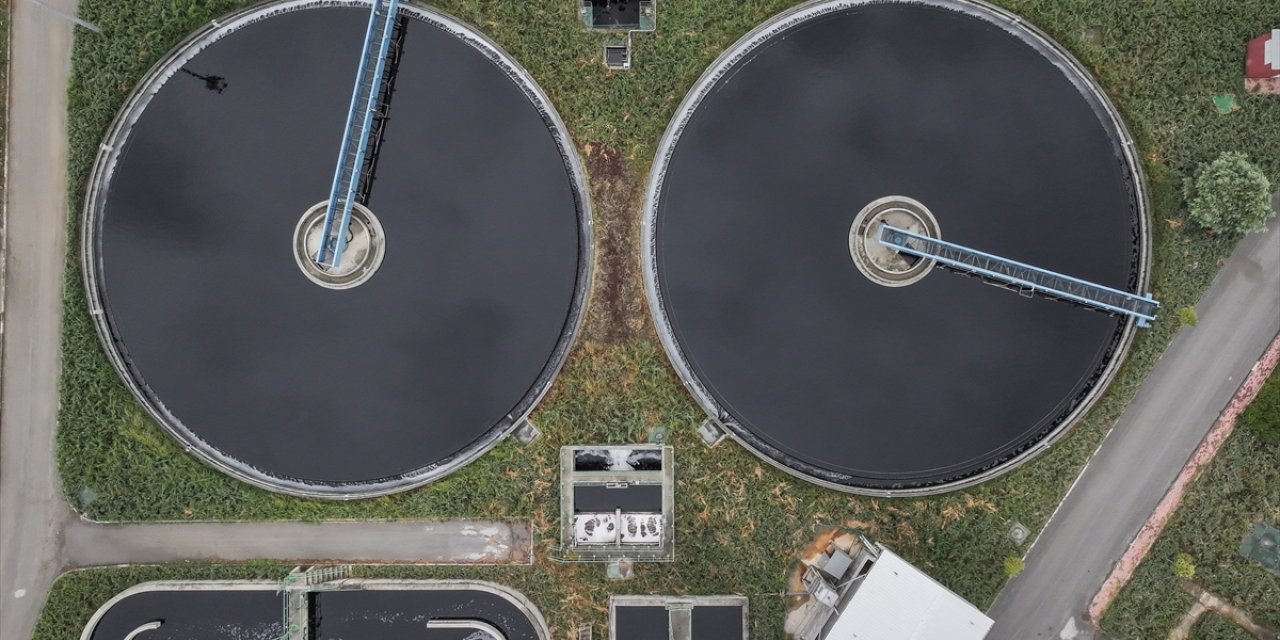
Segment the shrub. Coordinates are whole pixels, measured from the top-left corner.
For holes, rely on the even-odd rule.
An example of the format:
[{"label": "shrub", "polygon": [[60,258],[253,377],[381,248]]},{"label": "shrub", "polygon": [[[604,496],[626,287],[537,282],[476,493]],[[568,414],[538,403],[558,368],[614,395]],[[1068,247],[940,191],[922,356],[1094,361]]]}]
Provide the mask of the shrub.
[{"label": "shrub", "polygon": [[1239,416],[1237,425],[1246,430],[1265,444],[1272,445],[1280,445],[1280,373],[1273,373],[1250,404]]},{"label": "shrub", "polygon": [[1177,309],[1177,316],[1180,322],[1184,326],[1195,326],[1198,322],[1198,316],[1194,307],[1189,306],[1185,306]]},{"label": "shrub", "polygon": [[1190,218],[1216,233],[1243,234],[1265,229],[1267,219],[1273,215],[1270,204],[1272,185],[1263,172],[1249,160],[1243,152],[1224,152],[1215,159],[1198,167],[1194,178],[1184,184],[1184,194],[1188,202]]},{"label": "shrub", "polygon": [[1016,576],[1022,572],[1025,568],[1025,563],[1023,559],[1017,556],[1011,555],[1004,560],[1004,570],[1006,575],[1011,578]]},{"label": "shrub", "polygon": [[1191,556],[1185,553],[1179,553],[1175,558],[1172,565],[1172,571],[1175,576],[1179,578],[1188,579],[1193,578],[1196,572],[1196,567]]}]

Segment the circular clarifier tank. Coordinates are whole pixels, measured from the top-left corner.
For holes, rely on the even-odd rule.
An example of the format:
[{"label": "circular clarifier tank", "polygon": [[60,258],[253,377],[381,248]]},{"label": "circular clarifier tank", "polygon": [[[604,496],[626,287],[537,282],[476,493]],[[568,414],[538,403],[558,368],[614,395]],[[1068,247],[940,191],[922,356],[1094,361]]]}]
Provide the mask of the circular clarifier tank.
[{"label": "circular clarifier tank", "polygon": [[275,491],[316,497],[349,498],[384,494],[428,483],[477,458],[516,428],[546,391],[568,352],[580,320],[591,262],[590,215],[580,164],[561,121],[545,96],[523,69],[477,31],[437,11],[402,3],[388,65],[383,127],[373,134],[341,261],[323,266],[315,262],[369,15],[369,3],[295,0],[262,5],[222,18],[184,42],[144,77],[107,135],[88,190],[83,251],[91,310],[110,359],[144,407],[192,453],[235,477]]},{"label": "circular clarifier tank", "polygon": [[968,0],[826,0],[802,5],[768,21],[736,43],[699,80],[669,125],[651,174],[644,226],[646,284],[661,339],[678,372],[707,413],[748,449],[793,474],[831,488],[876,495],[926,494],[967,486],[1006,471],[1044,449],[1080,418],[1112,378],[1135,332],[1134,322],[1056,300],[1027,296],[943,269],[932,260],[883,251],[875,236],[884,223],[1118,289],[1141,293],[1148,291],[1147,198],[1131,139],[1106,97],[1074,59],[1040,32],[1003,10]]}]

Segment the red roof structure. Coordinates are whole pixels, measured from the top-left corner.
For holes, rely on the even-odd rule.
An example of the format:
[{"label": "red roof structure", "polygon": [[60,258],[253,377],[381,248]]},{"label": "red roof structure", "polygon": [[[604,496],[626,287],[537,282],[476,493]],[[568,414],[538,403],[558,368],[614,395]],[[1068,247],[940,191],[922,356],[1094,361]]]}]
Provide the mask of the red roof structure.
[{"label": "red roof structure", "polygon": [[1244,84],[1247,91],[1258,93],[1280,94],[1280,29],[1274,29],[1269,33],[1255,38],[1248,43],[1246,51]]},{"label": "red roof structure", "polygon": [[1248,43],[1246,55],[1245,72],[1246,78],[1271,78],[1280,77],[1280,29],[1273,29],[1270,33],[1255,38]]}]

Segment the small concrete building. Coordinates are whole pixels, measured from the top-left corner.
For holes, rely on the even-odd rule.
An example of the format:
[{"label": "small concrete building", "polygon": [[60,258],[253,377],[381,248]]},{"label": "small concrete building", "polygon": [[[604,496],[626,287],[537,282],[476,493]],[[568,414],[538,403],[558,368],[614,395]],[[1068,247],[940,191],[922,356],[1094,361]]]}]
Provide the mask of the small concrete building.
[{"label": "small concrete building", "polygon": [[748,618],[748,598],[736,595],[702,596],[622,595],[611,597],[609,613],[609,640],[747,640],[749,635]]},{"label": "small concrete building", "polygon": [[630,561],[671,561],[674,557],[674,468],[672,448],[667,445],[628,445],[569,446],[561,448],[561,549],[567,559],[610,562]]},{"label": "small concrete building", "polygon": [[830,548],[804,571],[803,582],[810,597],[799,611],[800,620],[794,636],[800,640],[982,640],[994,623],[984,613],[883,546],[864,540],[862,546],[852,554],[835,547]]}]

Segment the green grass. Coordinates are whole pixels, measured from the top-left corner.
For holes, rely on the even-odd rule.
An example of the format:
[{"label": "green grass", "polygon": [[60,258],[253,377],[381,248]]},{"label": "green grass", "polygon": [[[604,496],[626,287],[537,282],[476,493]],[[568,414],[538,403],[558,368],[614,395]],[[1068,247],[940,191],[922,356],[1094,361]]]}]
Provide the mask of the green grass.
[{"label": "green grass", "polygon": [[1272,376],[1267,381],[1250,404],[1240,415],[1237,422],[1237,428],[1248,431],[1264,443],[1274,446],[1280,447],[1280,376]]},{"label": "green grass", "polygon": [[[1280,462],[1275,449],[1260,442],[1249,433],[1237,430],[1193,487],[1152,550],[1104,616],[1102,627],[1116,640],[1163,637],[1192,603],[1192,597],[1178,587],[1171,569],[1173,560],[1179,553],[1189,553],[1196,565],[1195,581],[1248,612],[1257,623],[1280,628],[1280,577],[1241,557],[1237,550],[1252,521],[1260,520],[1280,525]],[[1267,384],[1280,386],[1280,374],[1273,374]],[[1207,635],[1203,637],[1233,637],[1226,635]]]},{"label": "green grass", "polygon": [[[396,518],[469,516],[532,518],[547,533],[557,517],[556,449],[564,443],[642,440],[650,427],[667,424],[674,433],[678,468],[676,564],[640,567],[635,581],[603,585],[599,566],[541,564],[535,569],[471,571],[474,577],[498,573],[512,586],[524,584],[555,627],[567,628],[581,618],[602,621],[605,591],[778,594],[789,553],[803,545],[824,522],[863,528],[981,607],[989,604],[1004,581],[1004,558],[1021,552],[1005,536],[1013,520],[1037,531],[1180,326],[1173,312],[1142,334],[1111,390],[1071,436],[1022,469],[974,490],[931,499],[884,501],[843,495],[798,482],[730,444],[708,451],[692,435],[701,414],[681,388],[649,330],[621,340],[583,340],[535,417],[545,436],[526,451],[506,443],[456,475],[422,490],[357,503],[325,503],[278,496],[251,488],[199,464],[145,417],[111,369],[93,333],[73,253],[68,256],[58,452],[64,487],[74,506],[93,518],[111,520]],[[1239,111],[1220,117],[1210,99],[1215,93],[1239,92],[1242,43],[1273,25],[1273,0],[1042,0],[1004,3],[1071,49],[1102,80],[1139,140],[1155,203],[1154,292],[1168,310],[1196,303],[1236,239],[1208,237],[1183,220],[1180,181],[1196,164],[1224,150],[1244,150],[1273,178],[1280,177],[1280,103],[1242,94]],[[663,3],[658,32],[635,37],[635,69],[611,75],[599,65],[599,37],[580,30],[572,2],[500,2],[488,0],[442,0],[435,4],[483,30],[522,62],[552,98],[578,144],[619,152],[624,161],[616,192],[626,197],[596,212],[600,220],[633,218],[650,156],[675,107],[699,74],[728,44],[792,0],[683,0]],[[211,18],[241,4],[232,0],[81,0],[80,14],[105,29],[102,35],[78,33],[70,94],[72,204],[78,212],[90,164],[106,127],[137,78],[173,44]],[[782,601],[776,594],[752,598],[754,637],[780,637]],[[74,587],[78,595],[60,600],[87,612],[112,594],[104,582],[60,582],[55,597]],[[1102,45],[1086,44],[1081,33],[1090,25],[1101,28]],[[624,288],[641,309],[636,270]],[[630,249],[602,246],[600,260],[608,263],[609,252]],[[544,551],[552,534],[539,535]]]},{"label": "green grass", "polygon": [[1206,614],[1193,628],[1190,636],[1191,640],[1256,640],[1254,636],[1226,618],[1212,614]]}]

